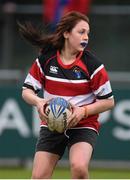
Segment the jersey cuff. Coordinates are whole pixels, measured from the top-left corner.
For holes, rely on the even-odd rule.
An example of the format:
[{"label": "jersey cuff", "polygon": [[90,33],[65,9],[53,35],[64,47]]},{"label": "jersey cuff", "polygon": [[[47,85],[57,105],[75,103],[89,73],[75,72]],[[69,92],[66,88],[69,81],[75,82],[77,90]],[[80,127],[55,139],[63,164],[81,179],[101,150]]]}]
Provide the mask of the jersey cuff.
[{"label": "jersey cuff", "polygon": [[26,88],[33,90],[36,94],[40,91],[39,90],[35,90],[34,87],[28,84],[24,83],[23,85],[23,89]]},{"label": "jersey cuff", "polygon": [[107,99],[113,96],[112,92],[108,94],[103,96],[98,96],[95,98],[100,99]]}]

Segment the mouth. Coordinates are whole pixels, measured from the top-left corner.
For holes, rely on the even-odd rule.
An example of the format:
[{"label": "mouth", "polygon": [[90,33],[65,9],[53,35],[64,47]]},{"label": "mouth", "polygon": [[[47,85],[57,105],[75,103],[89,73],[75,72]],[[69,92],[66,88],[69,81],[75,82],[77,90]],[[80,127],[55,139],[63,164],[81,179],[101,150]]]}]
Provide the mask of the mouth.
[{"label": "mouth", "polygon": [[89,41],[81,41],[80,45],[84,48],[87,46],[88,42]]}]

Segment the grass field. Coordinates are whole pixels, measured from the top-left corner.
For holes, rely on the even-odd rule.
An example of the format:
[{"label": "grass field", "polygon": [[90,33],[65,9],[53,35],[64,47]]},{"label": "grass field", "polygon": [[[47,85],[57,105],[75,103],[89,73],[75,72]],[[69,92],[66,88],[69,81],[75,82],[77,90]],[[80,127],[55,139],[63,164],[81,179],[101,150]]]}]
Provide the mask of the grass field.
[{"label": "grass field", "polygon": [[[120,170],[122,169],[117,170],[113,169],[91,169],[90,172],[90,178],[93,179],[130,179],[130,170]],[[0,179],[30,179],[31,175],[31,170],[29,170],[22,168],[0,168]],[[56,168],[56,169],[53,176],[54,179],[67,179],[71,178],[70,175],[69,169],[65,168]]]}]

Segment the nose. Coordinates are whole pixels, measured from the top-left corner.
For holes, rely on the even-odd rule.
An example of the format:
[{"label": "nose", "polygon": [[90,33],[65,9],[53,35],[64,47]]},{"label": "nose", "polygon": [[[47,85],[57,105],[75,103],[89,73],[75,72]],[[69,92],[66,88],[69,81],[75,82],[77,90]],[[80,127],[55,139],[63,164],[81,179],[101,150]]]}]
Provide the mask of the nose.
[{"label": "nose", "polygon": [[88,39],[88,34],[86,32],[83,36],[83,40],[86,41],[88,41],[89,37]]},{"label": "nose", "polygon": [[88,34],[86,32],[83,37],[83,40],[87,41],[88,39]]}]

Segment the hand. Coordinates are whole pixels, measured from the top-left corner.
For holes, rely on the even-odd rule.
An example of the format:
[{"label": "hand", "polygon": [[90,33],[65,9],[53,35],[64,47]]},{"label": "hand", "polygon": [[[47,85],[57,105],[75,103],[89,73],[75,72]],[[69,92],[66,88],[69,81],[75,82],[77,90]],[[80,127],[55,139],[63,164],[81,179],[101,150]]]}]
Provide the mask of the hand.
[{"label": "hand", "polygon": [[70,128],[76,126],[79,122],[79,121],[85,117],[86,113],[85,108],[83,107],[72,106],[73,112],[70,116],[67,121],[67,128]]},{"label": "hand", "polygon": [[47,123],[48,119],[48,118],[44,111],[44,107],[46,103],[47,105],[48,101],[46,100],[41,98],[40,101],[39,99],[36,106],[39,114],[39,116],[41,120],[45,120]]}]

